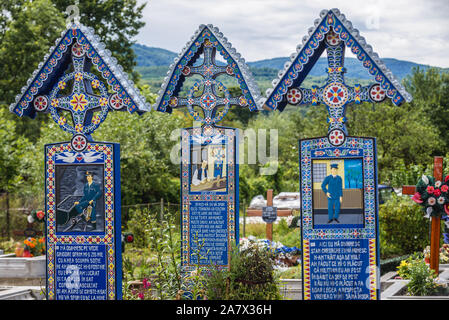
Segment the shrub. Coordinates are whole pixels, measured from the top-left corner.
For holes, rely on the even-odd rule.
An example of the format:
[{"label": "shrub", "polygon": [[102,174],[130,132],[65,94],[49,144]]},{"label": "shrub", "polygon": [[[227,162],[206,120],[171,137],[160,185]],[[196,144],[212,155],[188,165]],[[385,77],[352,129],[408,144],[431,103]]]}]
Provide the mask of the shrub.
[{"label": "shrub", "polygon": [[207,295],[209,299],[234,300],[272,300],[281,298],[276,279],[273,266],[273,255],[271,251],[261,248],[255,243],[247,247],[240,250],[234,246],[231,251],[231,255],[230,270],[213,270],[208,278],[207,289]]},{"label": "shrub", "polygon": [[437,276],[434,270],[430,269],[426,262],[421,258],[414,258],[410,257],[409,259],[402,261],[398,269],[398,273],[402,278],[410,280],[407,284],[407,291],[409,295],[414,296],[428,296],[433,294],[437,292],[438,286],[435,280]]},{"label": "shrub", "polygon": [[424,218],[424,214],[422,210],[418,205],[414,204],[412,200],[407,197],[394,197],[384,204],[380,205],[379,210],[380,253],[382,258],[386,258],[394,256],[410,254],[416,251],[422,251],[429,242],[428,219]]}]

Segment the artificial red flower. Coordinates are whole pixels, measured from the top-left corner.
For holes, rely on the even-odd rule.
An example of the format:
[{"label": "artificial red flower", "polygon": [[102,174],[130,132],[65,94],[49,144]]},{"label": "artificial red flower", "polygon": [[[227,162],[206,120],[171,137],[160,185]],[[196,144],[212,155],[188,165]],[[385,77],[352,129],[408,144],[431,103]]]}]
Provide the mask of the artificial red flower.
[{"label": "artificial red flower", "polygon": [[438,197],[441,195],[441,190],[439,189],[435,189],[433,194]]},{"label": "artificial red flower", "polygon": [[40,220],[41,220],[45,217],[45,213],[42,211],[37,211],[36,213],[36,217]]},{"label": "artificial red flower", "polygon": [[413,195],[412,200],[419,204],[423,203],[423,201],[419,192],[417,192]]},{"label": "artificial red flower", "polygon": [[29,250],[24,250],[23,253],[23,257],[32,257],[32,256]]},{"label": "artificial red flower", "polygon": [[447,175],[444,180],[446,183],[449,179],[449,175]]},{"label": "artificial red flower", "polygon": [[428,186],[427,189],[426,189],[429,194],[433,194],[434,190],[434,187],[432,186]]},{"label": "artificial red flower", "polygon": [[449,189],[449,187],[446,185],[442,185],[440,189],[441,189],[442,192],[447,192]]}]

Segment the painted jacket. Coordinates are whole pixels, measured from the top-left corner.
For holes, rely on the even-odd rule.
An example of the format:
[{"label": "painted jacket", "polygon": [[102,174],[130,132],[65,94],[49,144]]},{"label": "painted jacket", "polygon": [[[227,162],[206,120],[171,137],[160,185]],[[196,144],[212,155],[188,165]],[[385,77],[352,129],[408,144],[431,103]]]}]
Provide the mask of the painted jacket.
[{"label": "painted jacket", "polygon": [[328,175],[324,180],[322,183],[321,187],[324,193],[328,193],[329,192],[331,196],[331,199],[336,200],[343,196],[342,183],[342,179],[338,174],[335,178],[331,175]]}]

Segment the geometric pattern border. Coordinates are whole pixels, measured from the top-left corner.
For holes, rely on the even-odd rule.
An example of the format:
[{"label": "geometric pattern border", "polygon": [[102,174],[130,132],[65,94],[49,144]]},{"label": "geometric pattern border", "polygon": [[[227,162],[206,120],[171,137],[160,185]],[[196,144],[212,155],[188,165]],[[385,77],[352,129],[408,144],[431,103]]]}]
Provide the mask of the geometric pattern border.
[{"label": "geometric pattern border", "polygon": [[46,245],[48,249],[47,256],[47,295],[49,300],[53,300],[56,298],[55,283],[55,269],[56,265],[55,256],[56,255],[55,248],[56,244],[97,244],[104,243],[106,247],[107,275],[107,298],[113,301],[116,297],[116,272],[114,232],[114,165],[114,153],[112,145],[103,143],[88,142],[85,152],[98,152],[103,154],[104,160],[104,186],[105,216],[105,233],[101,235],[61,235],[56,232],[56,201],[55,168],[57,155],[72,151],[71,142],[57,143],[59,144],[46,145],[45,164],[46,162],[46,196],[47,228]]},{"label": "geometric pattern border", "polygon": [[[190,201],[205,201],[209,202],[220,201],[227,201],[227,208],[228,248],[231,249],[231,244],[237,241],[236,234],[238,223],[238,185],[236,184],[238,172],[236,161],[236,129],[232,128],[214,127],[215,134],[224,136],[226,140],[227,166],[227,192],[223,194],[192,193],[189,188],[190,178],[190,152],[191,140],[193,136],[198,137],[202,136],[202,131],[201,127],[190,128],[182,129],[181,134],[181,204],[182,208],[181,217],[182,230],[181,237],[181,263],[183,272],[188,272],[196,269],[196,265],[190,263],[190,223],[189,219],[190,213]],[[228,261],[227,265],[215,265],[219,268],[228,268],[230,263],[230,255],[228,251]]]}]

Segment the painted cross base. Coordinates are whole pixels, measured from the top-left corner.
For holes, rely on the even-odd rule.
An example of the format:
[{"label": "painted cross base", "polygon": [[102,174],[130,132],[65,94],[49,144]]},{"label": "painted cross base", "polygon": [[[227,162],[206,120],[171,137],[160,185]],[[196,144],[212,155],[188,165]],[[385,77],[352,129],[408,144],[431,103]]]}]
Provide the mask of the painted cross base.
[{"label": "painted cross base", "polygon": [[[441,235],[440,231],[441,227],[441,221],[440,217],[431,217],[431,229],[430,252],[430,268],[438,274],[439,272],[439,259],[440,239]],[[433,174],[436,181],[443,181],[443,156],[435,156],[434,159],[434,170]],[[416,190],[416,186],[402,186],[402,194],[411,195],[415,194]]]},{"label": "painted cross base", "polygon": [[113,300],[122,298],[121,238],[120,155],[119,144],[86,141],[82,148],[78,148],[78,143],[73,141],[45,145],[46,184],[46,210],[47,214],[46,227],[47,267],[46,290],[47,300]]},{"label": "painted cross base", "polygon": [[238,149],[238,143],[237,130],[233,128],[215,127],[214,125],[212,134],[204,135],[201,127],[183,129],[181,133],[181,206],[182,210],[181,221],[182,233],[181,272],[189,272],[194,270],[198,267],[225,269],[230,267],[230,251],[233,244],[238,244],[239,231],[238,226],[239,217],[238,184],[238,165],[237,161]]},{"label": "painted cross base", "polygon": [[299,153],[301,208],[301,233],[303,277],[303,300],[376,300],[380,298],[378,224],[377,165],[376,138],[353,137],[347,136],[344,142],[338,146],[333,145],[327,137],[304,139],[299,141]]}]

